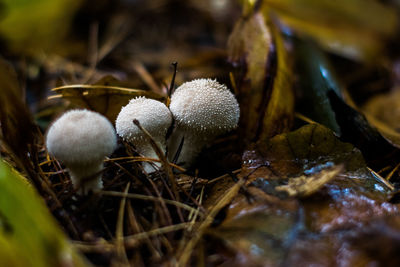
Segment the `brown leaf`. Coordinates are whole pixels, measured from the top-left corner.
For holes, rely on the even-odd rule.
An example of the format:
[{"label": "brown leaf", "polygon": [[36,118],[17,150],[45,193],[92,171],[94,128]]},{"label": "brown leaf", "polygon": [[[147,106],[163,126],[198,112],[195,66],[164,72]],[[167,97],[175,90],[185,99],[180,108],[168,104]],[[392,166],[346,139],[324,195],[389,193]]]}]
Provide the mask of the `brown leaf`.
[{"label": "brown leaf", "polygon": [[246,17],[241,18],[236,24],[228,42],[228,48],[229,60],[239,69],[238,80],[239,99],[241,108],[241,128],[245,139],[253,141],[270,137],[274,135],[288,130],[291,124],[293,114],[294,102],[293,93],[291,87],[291,67],[286,54],[282,37],[279,32],[269,25],[266,24],[264,16],[261,13],[257,12]]},{"label": "brown leaf", "polygon": [[141,96],[162,100],[164,97],[152,92],[139,89],[133,89],[109,85],[117,83],[115,79],[108,77],[106,77],[95,84],[91,85],[69,85],[58,87],[51,90],[58,95],[51,96],[50,99],[59,98],[63,98],[69,100],[75,106],[82,108],[86,108],[100,113],[107,117],[110,121],[114,122],[122,107],[128,103],[130,99]]},{"label": "brown leaf", "polygon": [[207,233],[215,238],[219,238],[226,247],[234,252],[233,258],[229,263],[234,266],[240,266],[247,262],[253,266],[276,266],[284,259],[286,252],[286,247],[292,242],[292,238],[298,230],[299,207],[296,200],[281,200],[273,196],[269,195],[254,187],[248,187],[246,196],[242,193],[235,198],[229,206],[226,217],[222,224],[215,228],[208,229]]},{"label": "brown leaf", "polygon": [[[242,189],[238,195],[225,210],[225,216],[217,227],[209,228],[207,232],[216,242],[209,243],[210,249],[215,249],[225,257],[225,264],[242,266],[248,264],[259,266],[309,266],[315,264],[325,264],[337,265],[341,263],[351,266],[365,265],[375,261],[384,263],[385,257],[367,253],[369,246],[360,249],[356,242],[370,242],[359,229],[367,227],[373,222],[382,222],[384,226],[391,217],[400,215],[399,205],[387,202],[389,192],[384,183],[377,181],[367,168],[360,152],[350,144],[341,142],[332,131],[318,124],[305,126],[291,133],[278,135],[267,141],[260,141],[244,154],[244,163],[240,177],[248,179],[248,186]],[[280,186],[294,192],[295,197],[290,198],[275,189]],[[394,228],[400,229],[400,224]],[[301,179],[301,183],[295,182]],[[227,255],[226,250],[231,251]],[[212,246],[219,243],[217,247]]]}]

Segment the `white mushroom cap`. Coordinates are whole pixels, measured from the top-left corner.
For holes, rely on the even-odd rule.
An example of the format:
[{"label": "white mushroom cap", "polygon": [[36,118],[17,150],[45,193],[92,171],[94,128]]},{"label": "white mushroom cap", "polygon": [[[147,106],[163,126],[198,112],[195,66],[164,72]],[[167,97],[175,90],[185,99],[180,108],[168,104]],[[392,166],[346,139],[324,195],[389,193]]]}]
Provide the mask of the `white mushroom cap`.
[{"label": "white mushroom cap", "polygon": [[234,95],[230,92],[226,86],[219,83],[215,80],[209,79],[197,79],[183,84],[175,90],[171,98],[170,109],[177,123],[176,127],[169,141],[169,160],[173,159],[183,137],[184,143],[179,158],[178,163],[183,164],[183,166],[188,167],[206,143],[219,135],[230,131],[237,127],[240,115],[240,111],[238,103]]},{"label": "white mushroom cap", "polygon": [[[140,153],[147,157],[158,158],[144,134],[133,122],[134,118],[138,120],[143,128],[147,130],[163,151],[165,151],[166,135],[167,132],[172,123],[172,117],[171,113],[164,103],[159,101],[142,97],[131,99],[127,106],[124,106],[121,110],[116,120],[116,126],[117,134],[122,137],[126,141],[132,143]],[[148,172],[152,172],[156,170],[148,164],[144,164],[145,170]],[[160,166],[160,163],[155,165]]]},{"label": "white mushroom cap", "polygon": [[[98,113],[87,110],[72,110],[65,113],[54,122],[50,127],[46,136],[46,144],[48,152],[67,166],[71,173],[72,182],[76,186],[83,179],[95,174],[101,170],[103,165],[103,161],[105,157],[110,155],[116,149],[116,136],[115,131],[112,125],[105,117]],[[96,188],[101,187],[101,177],[98,177]]]},{"label": "white mushroom cap", "polygon": [[225,85],[219,83],[215,80],[209,79],[196,79],[185,83],[176,89],[171,98],[170,109],[179,126],[185,128],[186,131],[199,132],[198,135],[209,135],[215,136],[229,131],[237,127],[240,114],[239,106],[237,100]]},{"label": "white mushroom cap", "polygon": [[145,135],[133,122],[133,119],[137,119],[143,128],[147,130],[155,139],[161,138],[165,138],[166,133],[172,122],[172,115],[166,105],[159,101],[142,97],[131,99],[127,106],[124,106],[121,110],[116,120],[116,126],[117,134],[122,137],[126,141],[135,143],[142,142],[147,142]]}]

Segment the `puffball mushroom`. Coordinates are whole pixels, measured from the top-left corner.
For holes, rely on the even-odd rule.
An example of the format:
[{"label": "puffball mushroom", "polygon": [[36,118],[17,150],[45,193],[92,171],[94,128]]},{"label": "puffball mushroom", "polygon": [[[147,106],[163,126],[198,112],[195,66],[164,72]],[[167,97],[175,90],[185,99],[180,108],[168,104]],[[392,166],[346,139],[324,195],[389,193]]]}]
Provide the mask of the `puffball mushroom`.
[{"label": "puffball mushroom", "polygon": [[81,109],[83,110],[71,110],[65,113],[54,122],[50,127],[46,136],[46,144],[48,152],[57,159],[64,163],[70,173],[72,184],[76,187],[80,186],[79,194],[86,194],[91,190],[102,188],[101,172],[103,169],[103,161],[105,157],[111,155],[116,147],[116,134],[113,126],[105,117],[98,113],[92,111]]},{"label": "puffball mushroom", "polygon": [[[133,144],[139,153],[146,157],[159,159],[145,135],[132,121],[136,118],[140,123],[142,127],[148,131],[154,140],[164,153],[166,149],[166,134],[168,129],[172,123],[172,117],[171,113],[165,104],[156,100],[150,99],[143,97],[139,97],[130,100],[129,104],[122,108],[116,120],[116,126],[117,134],[123,138],[123,140]],[[142,166],[147,173],[151,173],[155,171],[154,165],[160,167],[160,163],[152,163],[143,162]]]},{"label": "puffball mushroom", "polygon": [[230,131],[237,127],[240,114],[239,106],[235,97],[228,89],[225,85],[219,83],[215,80],[209,79],[197,79],[186,83],[178,87],[172,95],[169,107],[173,115],[176,122],[176,126],[170,138],[168,147],[169,151],[168,159],[173,160],[183,137],[184,142],[177,163],[183,164],[184,167],[189,167],[204,145],[211,141],[217,136]]}]

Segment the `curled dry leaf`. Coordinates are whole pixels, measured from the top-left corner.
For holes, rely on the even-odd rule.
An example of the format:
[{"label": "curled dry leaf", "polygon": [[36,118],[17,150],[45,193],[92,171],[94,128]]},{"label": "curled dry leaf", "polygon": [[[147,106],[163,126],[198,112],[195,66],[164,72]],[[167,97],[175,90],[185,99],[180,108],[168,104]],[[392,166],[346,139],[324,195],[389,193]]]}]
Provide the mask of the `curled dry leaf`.
[{"label": "curled dry leaf", "polygon": [[[123,88],[125,87],[113,86],[109,85],[111,79],[103,79],[99,82],[92,85],[69,85],[58,87],[51,90],[58,94],[56,95],[50,96],[50,99],[61,98],[68,100],[75,106],[92,110],[100,113],[105,116],[111,121],[115,121],[122,107],[128,103],[130,99],[140,96],[144,96],[150,98],[162,100],[164,97],[153,92],[139,89]],[[110,83],[115,83],[115,80]]]},{"label": "curled dry leaf", "polygon": [[287,185],[283,185],[275,187],[275,190],[287,193],[290,197],[298,196],[299,197],[306,197],[311,195],[319,190],[324,185],[329,182],[337,176],[343,169],[343,165],[340,165],[325,169],[324,169],[319,172],[312,175],[312,176],[308,177],[304,175],[300,176],[301,177],[290,178]]},{"label": "curled dry leaf", "polygon": [[241,125],[239,129],[243,129],[242,135],[248,140],[253,141],[267,138],[286,131],[289,129],[292,121],[294,105],[294,98],[292,90],[291,69],[290,63],[281,33],[274,28],[271,24],[267,24],[264,16],[258,11],[240,19],[236,24],[228,42],[228,48],[229,60],[238,68],[237,83],[239,94],[238,98],[241,108]]}]

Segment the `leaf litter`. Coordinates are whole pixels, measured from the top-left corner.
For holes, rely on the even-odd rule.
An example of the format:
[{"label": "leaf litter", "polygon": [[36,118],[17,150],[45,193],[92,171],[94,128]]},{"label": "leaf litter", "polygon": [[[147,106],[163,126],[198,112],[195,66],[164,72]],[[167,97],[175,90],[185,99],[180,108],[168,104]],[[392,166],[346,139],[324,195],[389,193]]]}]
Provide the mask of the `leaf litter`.
[{"label": "leaf litter", "polygon": [[[154,1],[133,7],[125,3],[137,16],[121,28],[120,18],[128,18],[121,10],[93,24],[90,31],[90,56],[78,49],[78,60],[71,57],[60,58],[53,54],[43,57],[29,51],[28,64],[42,69],[45,76],[40,86],[51,90],[49,100],[39,100],[35,118],[41,120],[43,127],[39,129],[25,105],[17,76],[2,61],[3,77],[0,99],[1,157],[29,179],[45,201],[49,210],[62,226],[75,250],[86,256],[91,264],[101,266],[180,266],[249,265],[253,266],[366,265],[379,263],[394,267],[400,261],[397,253],[400,227],[398,200],[399,165],[398,148],[383,138],[354,105],[341,84],[342,77],[333,74],[343,59],[327,54],[319,48],[332,51],[357,62],[369,74],[371,60],[379,63],[391,50],[383,52],[382,48],[393,35],[397,19],[387,5],[370,0],[366,3],[367,15],[357,12],[357,0],[331,4],[325,1],[243,1],[244,11],[239,19],[238,7],[226,5],[222,13],[212,4],[206,7],[196,2]],[[155,159],[141,157],[132,146],[119,140],[117,150],[106,160],[103,173],[104,189],[84,197],[76,195],[64,166],[48,156],[42,143],[46,125],[63,110],[81,106],[102,113],[113,121],[121,107],[134,97],[143,95],[168,103],[168,85],[172,75],[169,64],[176,60],[180,63],[176,84],[198,77],[216,77],[234,90],[240,102],[242,119],[238,130],[221,137],[205,149],[193,168],[185,170],[165,159],[150,134],[147,139],[158,153],[163,168],[152,174],[143,173],[141,161],[151,162]],[[107,31],[103,45],[97,44],[102,22],[118,32]],[[190,20],[182,27],[181,14],[196,14],[196,21]],[[305,113],[297,106],[302,100],[313,109]],[[28,68],[11,60],[18,71],[24,73]],[[33,71],[27,77],[28,89],[36,78]],[[320,16],[328,6],[334,8],[324,17]],[[376,18],[370,21],[367,17],[373,10]],[[382,26],[382,17],[387,17],[388,23]],[[2,260],[15,261],[0,254]],[[149,19],[158,26],[148,26]],[[203,39],[199,39],[198,31],[204,33]],[[215,20],[216,14],[227,14]],[[171,29],[165,21],[173,21]],[[299,9],[298,2],[307,3]],[[360,89],[349,86],[348,91]]]}]

